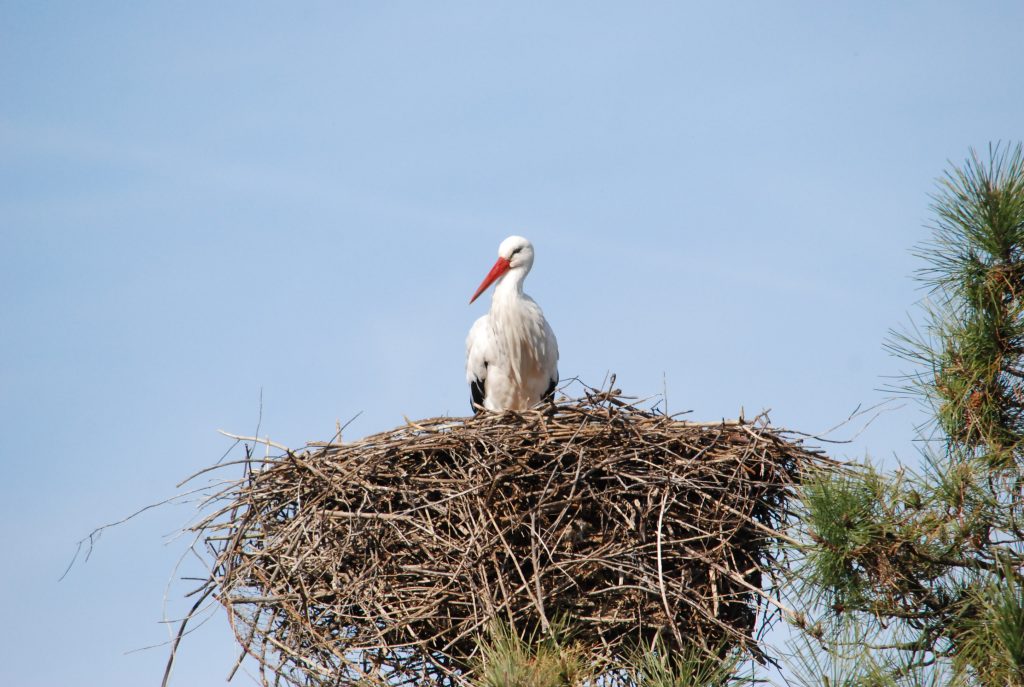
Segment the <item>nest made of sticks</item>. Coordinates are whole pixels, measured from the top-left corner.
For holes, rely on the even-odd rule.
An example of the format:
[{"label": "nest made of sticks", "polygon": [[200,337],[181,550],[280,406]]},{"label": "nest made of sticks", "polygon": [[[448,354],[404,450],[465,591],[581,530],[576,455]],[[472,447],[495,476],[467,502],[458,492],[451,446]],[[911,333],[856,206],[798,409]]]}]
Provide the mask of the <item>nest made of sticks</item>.
[{"label": "nest made of sticks", "polygon": [[569,619],[577,638],[598,660],[618,657],[659,637],[673,648],[689,643],[758,653],[757,630],[780,609],[771,577],[791,490],[805,470],[825,457],[768,426],[767,420],[689,423],[635,407],[614,391],[588,390],[584,397],[531,411],[418,421],[353,443],[321,443],[260,461],[247,458],[245,478],[229,484],[211,500],[218,508],[196,526],[214,556],[207,588],[227,609],[241,646],[260,663],[264,684],[339,685],[365,680],[382,684],[461,684],[472,673],[479,637],[496,618],[523,632],[547,631],[554,620]]}]

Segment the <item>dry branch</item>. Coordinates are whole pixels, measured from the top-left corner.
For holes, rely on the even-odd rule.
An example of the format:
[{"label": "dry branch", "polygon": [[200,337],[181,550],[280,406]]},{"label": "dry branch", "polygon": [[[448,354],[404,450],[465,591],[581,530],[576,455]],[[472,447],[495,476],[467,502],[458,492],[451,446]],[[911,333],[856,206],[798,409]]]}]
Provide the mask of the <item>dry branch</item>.
[{"label": "dry branch", "polygon": [[583,398],[527,412],[423,420],[352,443],[315,444],[252,464],[245,477],[216,494],[208,504],[213,512],[197,525],[214,557],[208,587],[228,610],[240,644],[259,662],[265,684],[342,685],[362,680],[384,684],[461,684],[472,667],[478,636],[492,619],[506,620],[520,631],[545,630],[555,619],[571,618],[580,641],[599,659],[610,659],[659,636],[671,646],[693,642],[705,647],[728,647],[760,655],[754,636],[756,623],[785,611],[776,597],[772,574],[792,489],[804,471],[827,458],[768,426],[766,420],[692,424],[635,408],[615,392],[590,391]]}]

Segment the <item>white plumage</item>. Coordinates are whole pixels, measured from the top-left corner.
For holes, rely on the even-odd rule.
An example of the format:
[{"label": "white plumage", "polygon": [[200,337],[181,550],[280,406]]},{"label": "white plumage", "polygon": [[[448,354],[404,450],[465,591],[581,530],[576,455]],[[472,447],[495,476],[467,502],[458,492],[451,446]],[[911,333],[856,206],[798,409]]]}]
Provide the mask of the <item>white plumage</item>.
[{"label": "white plumage", "polygon": [[472,298],[470,304],[492,284],[496,282],[490,311],[475,322],[468,335],[466,372],[475,413],[478,405],[490,411],[526,410],[552,394],[558,379],[557,365],[558,351],[556,338],[539,305],[523,291],[523,281],[533,265],[534,251],[531,243],[521,236],[510,236],[500,244],[497,261]]}]

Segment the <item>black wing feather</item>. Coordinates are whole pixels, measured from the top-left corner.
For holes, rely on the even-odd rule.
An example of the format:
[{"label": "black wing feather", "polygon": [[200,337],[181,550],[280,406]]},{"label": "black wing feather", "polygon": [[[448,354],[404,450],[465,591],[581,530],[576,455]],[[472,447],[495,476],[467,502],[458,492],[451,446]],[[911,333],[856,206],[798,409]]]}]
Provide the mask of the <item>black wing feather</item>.
[{"label": "black wing feather", "polygon": [[542,398],[545,400],[549,400],[553,399],[554,393],[558,382],[558,378],[556,377],[551,380],[549,386],[545,392]]},{"label": "black wing feather", "polygon": [[[485,395],[485,379],[474,378],[470,385],[471,393],[471,407],[475,415],[481,412],[479,406],[483,406]],[[486,361],[484,363],[485,371],[488,365]]]}]

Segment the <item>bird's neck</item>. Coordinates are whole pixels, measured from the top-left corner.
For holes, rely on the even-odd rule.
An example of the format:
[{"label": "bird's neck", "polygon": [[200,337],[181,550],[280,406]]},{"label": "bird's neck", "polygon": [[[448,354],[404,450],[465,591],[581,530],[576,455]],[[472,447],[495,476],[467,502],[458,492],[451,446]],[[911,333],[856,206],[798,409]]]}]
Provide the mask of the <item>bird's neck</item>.
[{"label": "bird's neck", "polygon": [[511,269],[503,275],[496,284],[492,300],[492,307],[501,307],[505,305],[511,304],[519,300],[523,297],[523,283],[526,275],[526,271],[522,269]]},{"label": "bird's neck", "polygon": [[523,282],[526,275],[526,269],[509,270],[497,283],[492,298],[490,313],[491,324],[494,329],[498,345],[504,352],[509,365],[509,372],[517,384],[522,382],[522,371],[527,358],[535,357],[535,353],[529,345],[531,333],[532,320],[525,316],[529,299],[523,292]]}]

